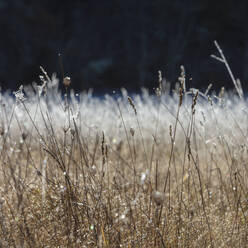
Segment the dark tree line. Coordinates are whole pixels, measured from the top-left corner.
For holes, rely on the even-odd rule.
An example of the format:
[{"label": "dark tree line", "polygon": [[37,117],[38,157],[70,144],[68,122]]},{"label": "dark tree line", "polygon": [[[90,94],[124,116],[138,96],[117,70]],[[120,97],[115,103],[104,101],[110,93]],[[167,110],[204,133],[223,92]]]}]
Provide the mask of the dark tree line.
[{"label": "dark tree line", "polygon": [[132,90],[136,90],[143,86],[154,88],[157,78],[157,71],[162,70],[167,80],[175,82],[179,74],[181,63],[185,66],[188,78],[193,77],[188,86],[200,88],[206,88],[209,83],[213,83],[217,89],[222,86],[231,87],[233,86],[223,65],[210,58],[210,53],[216,53],[213,41],[218,40],[224,51],[236,76],[240,78],[246,90],[245,83],[248,79],[248,30],[246,26],[248,5],[246,1],[236,1],[231,0],[211,2],[206,0],[198,1],[193,0],[185,1],[144,0],[140,1],[128,0],[100,1],[57,1],[0,0],[0,28],[1,32],[0,47],[0,83],[2,87],[15,89],[20,83],[27,84],[38,80],[39,70],[39,65],[43,65],[49,73],[56,72],[61,76],[61,71],[58,60],[58,53],[62,53],[65,74],[71,76],[74,88],[78,90],[92,88],[100,92],[105,92],[122,87]]}]

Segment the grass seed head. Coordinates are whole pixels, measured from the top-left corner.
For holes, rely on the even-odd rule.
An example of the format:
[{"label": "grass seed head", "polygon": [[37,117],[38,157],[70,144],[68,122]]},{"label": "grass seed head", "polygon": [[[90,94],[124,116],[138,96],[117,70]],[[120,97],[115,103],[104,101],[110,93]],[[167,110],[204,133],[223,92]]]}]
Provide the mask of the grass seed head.
[{"label": "grass seed head", "polygon": [[135,115],[137,115],[137,111],[135,106],[131,98],[132,97],[128,97],[128,100],[131,107],[133,108]]}]

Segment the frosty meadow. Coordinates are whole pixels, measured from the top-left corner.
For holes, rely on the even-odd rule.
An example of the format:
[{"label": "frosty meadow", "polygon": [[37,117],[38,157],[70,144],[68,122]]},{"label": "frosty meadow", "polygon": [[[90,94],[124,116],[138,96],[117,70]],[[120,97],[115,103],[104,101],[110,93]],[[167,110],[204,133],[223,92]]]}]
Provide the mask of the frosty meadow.
[{"label": "frosty meadow", "polygon": [[[145,89],[141,95],[129,96],[127,91],[122,90],[122,95],[117,99],[107,94],[104,99],[94,98],[90,93],[74,94],[68,78],[63,82],[68,94],[62,98],[58,88],[59,81],[54,75],[51,79],[42,68],[41,85],[25,86],[14,92],[15,98],[11,97],[6,93],[1,94],[0,104],[0,198],[0,247],[206,247],[247,247],[248,183],[248,146],[247,141],[248,105],[239,83],[235,81],[235,93],[228,93],[222,88],[218,94],[187,89],[187,80],[182,66],[179,82],[172,91],[167,84],[162,84],[162,76],[160,72],[156,94],[150,94]],[[219,61],[226,62],[221,55]]]}]

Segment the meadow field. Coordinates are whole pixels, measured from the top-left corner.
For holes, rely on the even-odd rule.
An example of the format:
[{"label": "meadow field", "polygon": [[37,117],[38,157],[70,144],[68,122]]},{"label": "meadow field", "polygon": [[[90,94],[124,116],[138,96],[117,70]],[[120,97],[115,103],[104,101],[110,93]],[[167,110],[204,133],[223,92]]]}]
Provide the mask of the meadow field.
[{"label": "meadow field", "polygon": [[[49,77],[43,68],[40,85],[21,87],[11,95],[7,92],[1,94],[0,105],[0,247],[152,247],[248,247],[248,129],[248,103],[241,92],[225,92],[224,88],[210,94],[210,87],[203,92],[193,89],[188,89],[183,67],[178,83],[173,89],[159,76],[156,93],[142,90],[142,94],[130,96],[124,88],[120,96],[108,95],[102,98],[93,97],[91,92],[75,94],[69,78],[64,78],[64,85],[55,76]],[[58,88],[60,82],[68,93],[62,97]]]}]

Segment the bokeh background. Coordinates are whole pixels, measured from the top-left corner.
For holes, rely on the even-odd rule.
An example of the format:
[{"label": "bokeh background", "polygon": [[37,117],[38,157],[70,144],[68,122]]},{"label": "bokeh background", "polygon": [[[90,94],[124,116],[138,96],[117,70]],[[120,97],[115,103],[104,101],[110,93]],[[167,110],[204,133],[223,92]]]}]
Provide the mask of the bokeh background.
[{"label": "bokeh background", "polygon": [[205,89],[209,83],[213,83],[215,90],[221,87],[234,88],[223,64],[211,58],[211,54],[218,54],[212,41],[217,40],[222,48],[236,78],[240,78],[243,88],[247,90],[248,71],[247,67],[248,63],[248,1],[220,0],[216,1],[202,0],[173,1],[165,0],[144,0],[140,1],[132,0],[99,1],[86,0],[82,1],[76,0],[71,1],[53,0],[34,1],[22,0],[0,0],[0,28],[1,32],[0,47],[0,84],[3,89],[16,89],[21,84],[30,84],[34,81],[39,82],[40,64],[50,73],[56,72],[59,77],[63,77],[59,64],[58,53],[61,53],[65,74],[72,78],[73,88],[77,91],[93,88],[94,92],[105,93],[124,87],[130,91],[138,91],[142,86],[152,89],[157,85],[157,71],[162,70],[164,77],[172,83],[176,82],[180,72],[180,64],[185,66],[187,78],[192,78],[188,83],[188,87],[196,87],[200,89]]}]

